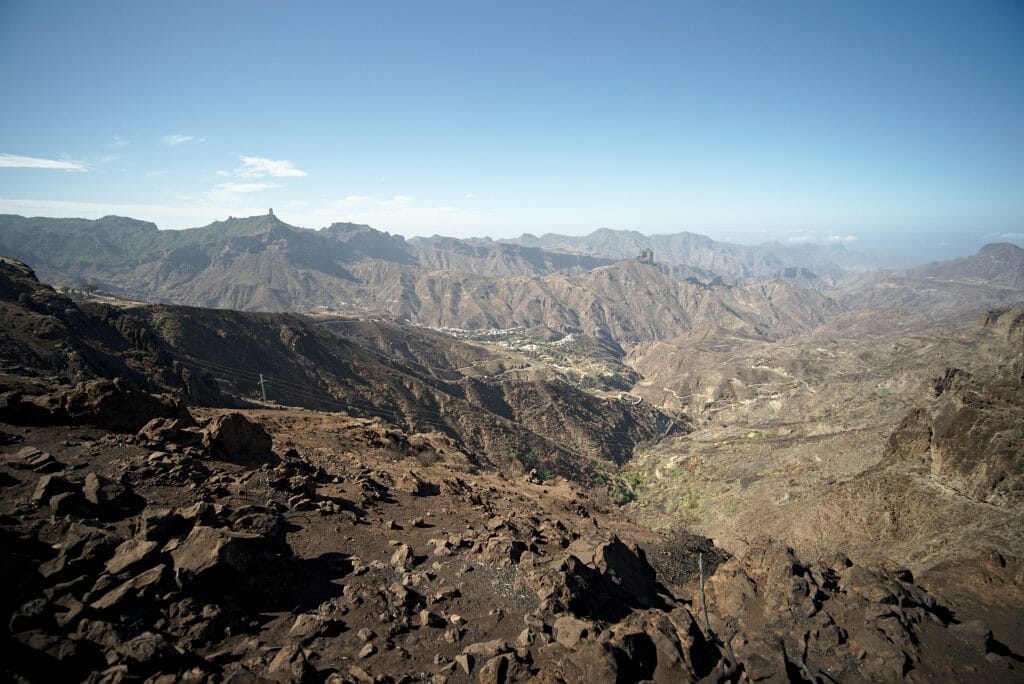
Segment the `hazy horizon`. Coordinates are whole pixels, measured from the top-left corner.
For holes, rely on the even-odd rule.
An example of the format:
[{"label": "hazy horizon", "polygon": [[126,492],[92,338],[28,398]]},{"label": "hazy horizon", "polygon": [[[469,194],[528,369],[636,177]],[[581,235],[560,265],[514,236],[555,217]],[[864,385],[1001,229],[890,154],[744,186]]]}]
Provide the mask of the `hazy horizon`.
[{"label": "hazy horizon", "polygon": [[231,215],[255,215],[270,207],[291,224],[315,228],[346,220],[400,235],[509,238],[528,233],[587,234],[603,226],[655,235],[687,231],[734,243],[835,244],[929,261],[971,254],[988,242],[1024,243],[1024,90],[1010,87],[1024,71],[1024,9],[1012,3],[940,6],[920,1],[900,4],[620,3],[382,3],[153,5],[120,1],[94,6],[68,2],[8,2],[0,6],[0,65],[6,105],[0,113],[0,212],[52,217],[126,215],[170,228],[197,227]]},{"label": "hazy horizon", "polygon": [[[910,266],[970,256],[986,245],[996,243],[1008,243],[1024,249],[1024,240],[996,234],[964,235],[953,233],[948,237],[959,240],[924,244],[911,233],[906,233],[882,243],[874,245],[843,239],[839,236],[822,239],[795,237],[783,242],[775,239],[745,239],[741,236],[734,239],[724,235],[685,229],[669,231],[649,231],[634,227],[599,226],[592,229],[574,232],[525,230],[504,235],[469,235],[455,236],[437,232],[413,234],[386,230],[370,224],[371,228],[407,239],[441,237],[455,237],[462,239],[516,240],[528,235],[539,238],[549,235],[581,237],[603,230],[635,232],[647,237],[664,236],[686,233],[702,235],[718,242],[749,246],[781,245],[785,247],[798,247],[808,245],[823,247],[840,247],[849,251],[877,255]],[[250,219],[268,215],[266,210],[248,214],[216,217],[203,224],[170,228],[162,226],[141,216],[132,216],[124,214],[97,214],[93,216],[47,216],[20,214],[28,218],[80,219],[95,220],[111,216],[117,216],[152,223],[160,230],[186,230],[203,228],[232,219]],[[285,223],[301,229],[324,230],[334,223],[362,223],[341,218],[325,225],[302,225],[275,211],[275,217]],[[898,249],[900,244],[904,245],[903,252]],[[926,237],[935,238],[934,233]]]}]

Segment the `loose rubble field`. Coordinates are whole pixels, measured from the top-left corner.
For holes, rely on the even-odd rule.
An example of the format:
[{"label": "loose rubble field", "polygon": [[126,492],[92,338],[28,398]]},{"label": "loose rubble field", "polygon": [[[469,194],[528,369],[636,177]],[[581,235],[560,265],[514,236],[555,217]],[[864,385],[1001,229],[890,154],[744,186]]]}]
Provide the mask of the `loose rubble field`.
[{"label": "loose rubble field", "polygon": [[[797,673],[810,680],[890,679],[909,673],[928,680],[982,673],[989,680],[1014,680],[1021,661],[980,621],[963,621],[914,583],[905,568],[865,568],[842,557],[805,565],[782,545],[756,540],[741,557],[729,559],[706,540],[678,533],[660,535],[632,525],[566,480],[509,479],[477,468],[439,434],[409,435],[378,421],[310,411],[185,411],[164,403],[168,413],[130,431],[110,432],[103,384],[81,390],[95,410],[79,412],[73,426],[3,424],[2,514],[5,641],[4,677],[24,681],[326,681],[680,681],[706,679],[751,681]],[[703,554],[709,623],[703,624],[696,569],[698,552]]]}]

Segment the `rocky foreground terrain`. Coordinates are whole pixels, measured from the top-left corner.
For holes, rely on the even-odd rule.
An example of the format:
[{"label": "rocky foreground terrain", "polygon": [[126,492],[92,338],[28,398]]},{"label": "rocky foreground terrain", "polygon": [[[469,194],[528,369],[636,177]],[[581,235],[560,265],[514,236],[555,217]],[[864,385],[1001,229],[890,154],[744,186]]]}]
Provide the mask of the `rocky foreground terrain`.
[{"label": "rocky foreground terrain", "polygon": [[[1024,569],[1020,530],[1024,364],[1024,315],[1018,308],[992,312],[976,333],[958,333],[937,348],[973,351],[978,361],[937,375],[922,372],[948,358],[911,341],[917,324],[878,347],[852,345],[827,324],[786,346],[763,348],[759,337],[706,338],[702,373],[678,385],[680,355],[637,346],[626,361],[642,371],[634,403],[600,387],[591,391],[520,365],[525,358],[390,324],[338,320],[322,325],[304,317],[157,306],[80,305],[39,282],[24,264],[0,259],[0,530],[7,552],[0,558],[4,679],[19,681],[528,681],[571,682],[696,681],[1019,681],[1024,661]],[[692,509],[729,517],[726,495],[748,493],[752,504],[731,509],[742,529],[659,509],[692,500],[662,487],[679,482],[709,497]],[[294,407],[259,405],[249,361],[287,370]],[[853,463],[820,451],[828,469],[811,465],[815,442],[794,417],[804,410],[830,448],[847,444]],[[625,510],[615,488],[632,468],[651,478]],[[852,386],[901,398],[880,412],[842,392]],[[931,361],[918,367],[884,364],[909,350]],[[966,532],[927,545],[941,524]],[[877,369],[901,371],[880,386]],[[715,541],[686,531],[715,530]]]},{"label": "rocky foreground terrain", "polygon": [[[403,433],[379,421],[309,411],[188,411],[171,400],[152,398],[155,416],[144,424],[125,425],[122,402],[139,400],[124,384],[99,380],[75,388],[75,416],[56,410],[31,422],[74,425],[3,425],[3,538],[5,678],[26,681],[240,680],[307,681],[689,681],[960,679],[1015,680],[1022,662],[982,621],[957,613],[920,587],[906,568],[860,566],[841,556],[807,564],[777,541],[756,540],[742,556],[727,558],[707,541],[682,534],[662,537],[628,524],[567,480],[510,479],[479,469],[450,445]],[[696,566],[702,560],[706,577],[705,614]]]}]

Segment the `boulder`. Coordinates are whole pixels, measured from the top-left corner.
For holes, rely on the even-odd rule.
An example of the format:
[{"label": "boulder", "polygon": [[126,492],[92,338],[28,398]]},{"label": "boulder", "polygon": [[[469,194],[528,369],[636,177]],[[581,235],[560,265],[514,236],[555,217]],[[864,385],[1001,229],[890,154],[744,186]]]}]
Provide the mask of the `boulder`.
[{"label": "boulder", "polygon": [[49,474],[42,477],[37,481],[36,487],[31,497],[31,501],[47,506],[51,498],[59,494],[76,492],[80,492],[80,486],[61,476]]},{"label": "boulder", "polygon": [[91,471],[86,476],[83,484],[82,491],[86,500],[95,505],[103,507],[117,507],[122,503],[127,493],[127,488],[123,485],[107,478],[98,475]]},{"label": "boulder", "polygon": [[287,572],[287,565],[293,558],[290,547],[282,541],[257,534],[235,532],[230,530],[197,525],[171,554],[178,581],[181,585],[201,585],[212,590],[229,592],[237,590],[255,589],[264,592],[274,592],[279,583],[267,581],[267,577],[274,572]]},{"label": "boulder", "polygon": [[419,614],[420,622],[420,627],[426,627],[441,628],[447,626],[447,621],[443,618],[435,613],[427,609],[422,609]]},{"label": "boulder", "polygon": [[53,583],[84,575],[94,576],[111,556],[122,539],[104,530],[76,523],[68,527],[63,541],[55,547],[59,553],[56,557],[42,563],[39,567],[39,573]]},{"label": "boulder", "polygon": [[561,564],[540,572],[528,572],[521,580],[536,592],[543,608],[559,613],[566,612],[574,616],[613,622],[623,618],[633,609],[663,606],[653,568],[648,564],[643,550],[634,545],[628,546],[613,535],[609,540],[595,546],[580,542],[572,545]]},{"label": "boulder", "polygon": [[[717,649],[708,642],[691,615],[685,608],[678,608],[668,613],[652,610],[634,612],[627,620],[612,628],[611,643],[623,654],[620,665],[625,668],[628,677],[632,680],[652,679],[656,682],[669,682],[692,681],[698,679],[697,671],[704,668],[717,654]],[[694,658],[701,658],[701,662],[693,662]]]},{"label": "boulder", "polygon": [[170,443],[181,444],[190,444],[199,442],[201,438],[200,433],[187,429],[195,425],[195,421],[189,416],[185,418],[171,418],[161,417],[153,418],[140,429],[136,435],[146,443],[156,446]]},{"label": "boulder", "polygon": [[319,637],[333,635],[344,625],[341,621],[328,617],[311,613],[303,613],[298,616],[289,631],[288,637],[304,642]]},{"label": "boulder", "polygon": [[91,603],[91,608],[98,611],[109,610],[120,610],[127,606],[135,606],[141,601],[149,599],[157,595],[162,588],[167,584],[168,575],[167,566],[160,565],[143,572],[107,592]]},{"label": "boulder", "polygon": [[137,664],[147,666],[146,669],[151,670],[159,669],[172,672],[176,670],[176,662],[182,658],[183,654],[165,636],[152,632],[144,632],[114,648],[117,653],[127,660]]},{"label": "boulder", "polygon": [[10,634],[29,630],[40,629],[50,631],[56,625],[53,614],[53,608],[47,600],[42,598],[36,598],[25,603],[12,612],[8,625]]},{"label": "boulder", "polygon": [[400,544],[393,554],[390,560],[391,565],[397,568],[408,569],[412,567],[415,561],[414,553],[411,547],[406,544]]},{"label": "boulder", "polygon": [[561,663],[564,681],[571,682],[607,682],[628,681],[619,677],[619,667],[615,649],[605,642],[591,641],[585,641]]},{"label": "boulder", "polygon": [[567,649],[571,650],[576,647],[577,643],[582,639],[595,634],[596,626],[593,622],[579,619],[569,615],[563,615],[556,619],[553,626],[553,632],[555,641]]},{"label": "boulder", "polygon": [[114,555],[105,565],[106,571],[111,574],[115,575],[130,569],[144,562],[148,562],[157,555],[158,546],[157,542],[140,538],[132,538],[120,544],[115,550]]},{"label": "boulder", "polygon": [[430,496],[439,493],[439,487],[422,479],[416,472],[410,470],[402,475],[403,476],[394,484],[397,491],[408,493],[414,496]]},{"label": "boulder", "polygon": [[291,682],[308,682],[315,681],[316,670],[307,660],[305,651],[299,646],[295,644],[289,644],[280,649],[267,668],[267,672],[274,675],[289,677]]},{"label": "boulder", "polygon": [[478,672],[478,683],[483,684],[505,684],[509,682],[527,681],[531,679],[529,668],[513,654],[509,653],[496,656],[487,660]]},{"label": "boulder", "polygon": [[[242,533],[255,534],[282,546],[286,545],[287,522],[281,514],[268,508],[256,505],[243,507],[228,515],[227,522],[233,531]],[[201,524],[214,524],[211,522],[205,522]]]},{"label": "boulder", "polygon": [[492,641],[474,643],[467,646],[463,649],[462,653],[478,659],[488,659],[511,651],[512,650],[508,643],[501,639],[491,640]]},{"label": "boulder", "polygon": [[240,413],[228,413],[214,418],[202,432],[203,443],[213,457],[248,463],[258,463],[272,461],[272,438],[259,423],[253,422]]},{"label": "boulder", "polygon": [[27,445],[14,454],[5,457],[8,465],[17,469],[30,470],[41,473],[52,473],[64,470],[66,466],[48,453]]},{"label": "boulder", "polygon": [[1016,654],[985,652],[988,630],[982,623],[952,623],[952,613],[913,582],[913,575],[901,566],[865,567],[839,556],[828,565],[820,561],[806,566],[785,546],[764,538],[751,541],[745,552],[721,565],[707,581],[707,598],[712,627],[731,635],[736,658],[750,681],[785,681],[787,673],[798,672],[805,681],[828,677],[835,680],[862,679],[885,682],[904,678],[913,670],[913,677],[922,681],[951,678],[948,668],[955,659],[955,672],[961,673],[1013,666]]},{"label": "boulder", "polygon": [[74,491],[57,494],[50,498],[48,504],[54,515],[59,517],[69,515],[74,515],[82,517],[90,516],[93,512],[92,506],[85,499],[80,492]]}]

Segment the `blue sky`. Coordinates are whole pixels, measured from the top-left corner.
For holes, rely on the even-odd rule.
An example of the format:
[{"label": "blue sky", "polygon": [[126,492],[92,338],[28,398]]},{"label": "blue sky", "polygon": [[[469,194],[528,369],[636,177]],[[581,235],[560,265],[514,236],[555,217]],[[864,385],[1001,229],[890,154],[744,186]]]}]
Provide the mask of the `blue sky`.
[{"label": "blue sky", "polygon": [[261,213],[271,206],[287,222],[313,228],[348,219],[407,235],[502,236],[531,232],[586,233],[603,226],[659,233],[690,230],[733,241],[838,241],[853,247],[942,256],[964,253],[990,241],[1024,242],[1024,6],[1019,2],[390,2],[61,2],[2,0],[0,9],[0,212],[58,216],[132,215],[169,228],[193,227],[230,215]]}]

